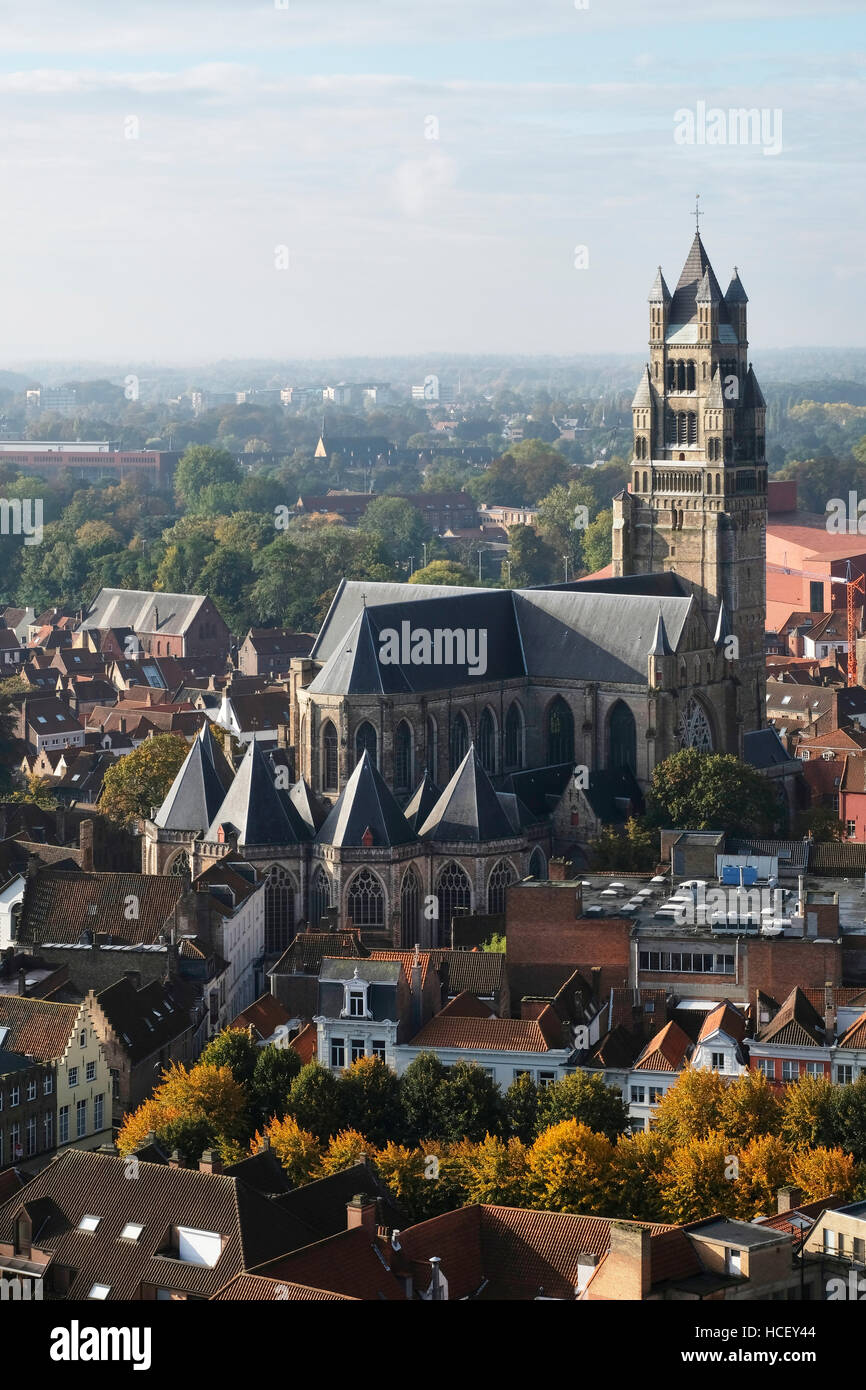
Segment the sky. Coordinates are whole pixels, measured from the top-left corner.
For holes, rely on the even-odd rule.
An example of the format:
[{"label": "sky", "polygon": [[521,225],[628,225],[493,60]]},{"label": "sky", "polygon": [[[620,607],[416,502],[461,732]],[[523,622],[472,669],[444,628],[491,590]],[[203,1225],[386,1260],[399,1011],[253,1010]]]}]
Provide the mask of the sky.
[{"label": "sky", "polygon": [[[47,359],[178,363],[229,358],[440,353],[562,354],[641,351],[647,338],[647,295],[659,262],[672,289],[693,238],[695,195],[700,193],[701,235],[724,288],[736,263],[750,300],[750,338],[755,347],[866,346],[866,270],[863,257],[866,28],[862,0],[411,0],[74,0],[0,0],[0,300],[5,328],[0,367]],[[764,135],[733,142],[730,110],[764,112]]]}]

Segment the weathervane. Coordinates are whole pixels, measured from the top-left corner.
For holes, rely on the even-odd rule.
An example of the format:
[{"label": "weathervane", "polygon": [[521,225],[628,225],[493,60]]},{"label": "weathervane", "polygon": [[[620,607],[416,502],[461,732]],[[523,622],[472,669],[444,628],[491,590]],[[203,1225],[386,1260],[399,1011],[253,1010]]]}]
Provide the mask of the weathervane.
[{"label": "weathervane", "polygon": [[699,220],[700,214],[699,203],[700,195],[696,193],[696,202],[694,212],[696,220],[696,234],[699,235]]}]

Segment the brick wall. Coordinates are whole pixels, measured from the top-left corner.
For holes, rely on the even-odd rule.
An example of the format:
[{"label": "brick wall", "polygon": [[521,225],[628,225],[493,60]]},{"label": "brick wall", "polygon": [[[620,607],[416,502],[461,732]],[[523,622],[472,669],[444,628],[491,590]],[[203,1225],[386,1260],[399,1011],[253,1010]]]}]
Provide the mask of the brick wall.
[{"label": "brick wall", "polygon": [[627,982],[629,970],[629,943],[632,925],[627,919],[576,916],[580,901],[579,883],[572,881],[559,883],[517,884],[509,888],[506,916],[506,957],[509,970],[513,966],[563,965],[580,970],[589,981],[593,966],[601,967],[600,986],[602,993]]}]

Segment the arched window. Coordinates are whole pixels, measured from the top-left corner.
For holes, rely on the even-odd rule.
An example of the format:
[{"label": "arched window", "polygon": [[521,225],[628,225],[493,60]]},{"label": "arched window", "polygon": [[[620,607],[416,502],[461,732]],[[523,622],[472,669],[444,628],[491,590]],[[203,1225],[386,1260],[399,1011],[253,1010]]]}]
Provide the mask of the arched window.
[{"label": "arched window", "polygon": [[332,891],[330,878],[323,867],[319,865],[314,872],[310,889],[310,897],[309,920],[311,925],[317,928],[329,909],[332,905]]},{"label": "arched window", "polygon": [[500,860],[494,867],[488,879],[487,908],[488,914],[504,914],[506,903],[506,892],[508,885],[516,881],[516,873],[508,860]]},{"label": "arched window", "polygon": [[397,792],[407,792],[411,790],[413,778],[413,736],[409,725],[406,720],[401,720],[396,729],[394,737],[394,787]]},{"label": "arched window", "polygon": [[698,700],[692,697],[686,702],[679,719],[678,735],[681,748],[695,748],[703,752],[713,752],[713,739],[711,727],[706,712]]},{"label": "arched window", "polygon": [[551,765],[574,762],[574,723],[571,711],[562,697],[558,695],[548,709],[547,720],[547,763]]},{"label": "arched window", "polygon": [[411,866],[406,870],[401,887],[401,940],[404,948],[411,948],[419,939],[419,909],[421,893],[421,884],[416,870]]},{"label": "arched window", "polygon": [[450,729],[449,750],[449,759],[450,773],[453,774],[465,756],[469,745],[469,726],[466,717],[461,711],[453,716]]},{"label": "arched window", "polygon": [[295,887],[292,879],[285,869],[279,866],[272,866],[267,875],[264,896],[265,948],[266,955],[282,954],[295,935]]},{"label": "arched window", "polygon": [[504,759],[506,770],[520,769],[523,764],[523,717],[519,706],[515,700],[508,709],[505,722]]},{"label": "arched window", "polygon": [[321,782],[323,791],[336,791],[338,784],[337,731],[329,719],[323,726],[321,741]]},{"label": "arched window", "polygon": [[435,781],[437,774],[437,725],[433,717],[428,715],[425,728],[426,736],[426,747],[425,764],[431,778]]},{"label": "arched window", "polygon": [[365,751],[369,754],[371,760],[375,766],[377,762],[377,734],[372,724],[365,720],[358,726],[355,737],[355,745],[356,761],[360,761]]},{"label": "arched window", "polygon": [[190,873],[189,858],[187,852],[182,850],[175,858],[172,862],[169,876],[175,876],[180,877]]},{"label": "arched window", "polygon": [[468,876],[458,863],[452,860],[446,863],[439,872],[437,879],[437,894],[440,928],[446,941],[450,941],[450,932],[452,917],[470,912],[472,905],[471,885]]},{"label": "arched window", "polygon": [[356,927],[384,927],[385,914],[384,891],[380,880],[366,867],[357,872],[349,884],[347,896],[347,916]]},{"label": "arched window", "polygon": [[489,708],[484,708],[480,718],[478,728],[478,753],[480,762],[486,771],[491,774],[496,773],[496,732],[494,718]]},{"label": "arched window", "polygon": [[621,700],[616,702],[611,712],[609,724],[609,745],[608,766],[612,768],[627,767],[636,773],[636,726],[634,717],[628,705]]},{"label": "arched window", "polygon": [[536,880],[545,880],[547,876],[547,865],[545,856],[542,850],[537,846],[532,852],[529,862],[529,875]]}]

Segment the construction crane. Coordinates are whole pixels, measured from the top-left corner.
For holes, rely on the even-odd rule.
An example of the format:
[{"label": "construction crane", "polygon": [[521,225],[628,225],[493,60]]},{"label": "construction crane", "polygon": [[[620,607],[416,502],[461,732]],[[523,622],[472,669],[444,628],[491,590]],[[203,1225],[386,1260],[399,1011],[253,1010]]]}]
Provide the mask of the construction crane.
[{"label": "construction crane", "polygon": [[833,584],[842,584],[846,586],[847,632],[847,681],[849,688],[857,684],[856,629],[855,596],[858,592],[866,598],[866,576],[862,573],[855,575],[849,559],[846,564],[845,577],[805,571],[781,565],[767,564],[767,571],[799,576]]}]

